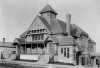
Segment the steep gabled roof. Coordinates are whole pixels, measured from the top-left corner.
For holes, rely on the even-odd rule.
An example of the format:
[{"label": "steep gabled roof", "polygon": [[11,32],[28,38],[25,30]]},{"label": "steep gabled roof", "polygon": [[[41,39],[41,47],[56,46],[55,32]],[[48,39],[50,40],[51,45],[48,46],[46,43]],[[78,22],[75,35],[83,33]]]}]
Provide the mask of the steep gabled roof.
[{"label": "steep gabled roof", "polygon": [[25,41],[25,39],[21,38],[15,38],[14,43],[24,43]]},{"label": "steep gabled roof", "polygon": [[[37,17],[40,21],[41,19],[41,21],[48,29],[49,30],[51,31],[51,28],[47,21],[42,17],[37,15],[35,18],[36,19]],[[23,32],[20,36],[20,37],[24,37],[25,35],[26,34],[30,31],[28,30],[32,30],[34,27],[34,19],[33,21],[27,30]]]},{"label": "steep gabled roof", "polygon": [[57,14],[57,12],[48,4],[40,11],[40,15],[41,13],[50,12],[51,12],[55,14]]},{"label": "steep gabled roof", "polygon": [[51,31],[51,27],[50,26],[46,19],[40,16],[39,17],[40,19],[45,26]]},{"label": "steep gabled roof", "polygon": [[88,37],[88,33],[87,33],[78,26],[74,24],[71,24],[71,34],[72,36],[81,37],[79,36],[84,35]]},{"label": "steep gabled roof", "polygon": [[58,19],[55,19],[51,24],[50,22],[51,32],[55,34],[56,33],[65,33],[66,31],[66,23],[65,23],[62,21]]},{"label": "steep gabled roof", "polygon": [[27,30],[28,30],[28,31],[33,29],[34,27],[34,21],[38,18],[39,20],[39,16],[37,15],[33,20],[31,24],[30,25]]},{"label": "steep gabled roof", "polygon": [[57,21],[60,25],[61,28],[64,33],[66,32],[66,27],[67,27],[65,22],[61,20],[57,19]]},{"label": "steep gabled roof", "polygon": [[26,33],[27,35],[28,30],[24,31],[20,36],[20,37],[24,37],[25,35]]},{"label": "steep gabled roof", "polygon": [[[37,18],[50,30],[51,30],[50,26],[46,20],[44,20],[46,19],[41,16],[37,15],[35,19]],[[33,21],[29,27],[28,30],[32,30],[34,27],[33,28],[34,24],[34,19]]]},{"label": "steep gabled roof", "polygon": [[[57,19],[53,20],[55,21],[50,24],[49,24],[45,18],[41,16],[37,16],[39,15],[35,16],[40,19],[38,20],[42,20],[41,21],[49,30],[51,32],[55,34],[56,33],[66,33],[66,27],[67,27],[65,22],[61,20]],[[73,36],[80,37],[80,35],[83,35],[81,34],[88,36],[88,33],[87,33],[78,26],[74,24],[70,24],[71,35]],[[30,26],[29,26],[28,30],[27,30],[22,34],[20,35],[23,36],[30,30],[34,28],[33,27],[34,20]]]}]

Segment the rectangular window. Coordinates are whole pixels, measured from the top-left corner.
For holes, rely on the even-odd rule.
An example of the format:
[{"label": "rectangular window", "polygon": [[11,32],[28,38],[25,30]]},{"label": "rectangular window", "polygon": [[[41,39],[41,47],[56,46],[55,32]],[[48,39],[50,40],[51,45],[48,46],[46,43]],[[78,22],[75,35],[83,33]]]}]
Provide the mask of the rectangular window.
[{"label": "rectangular window", "polygon": [[33,42],[35,38],[35,37],[33,34],[32,36]]},{"label": "rectangular window", "polygon": [[34,30],[32,30],[32,33],[34,33]]},{"label": "rectangular window", "polygon": [[36,30],[34,30],[34,33],[36,33]]},{"label": "rectangular window", "polygon": [[40,32],[42,32],[42,29],[40,29]]},{"label": "rectangular window", "polygon": [[69,55],[69,48],[67,48],[67,58],[71,57]]},{"label": "rectangular window", "polygon": [[42,41],[44,39],[44,35],[42,33],[41,38]]},{"label": "rectangular window", "polygon": [[35,35],[35,40],[37,40],[37,35]]},{"label": "rectangular window", "polygon": [[37,33],[39,33],[39,30],[37,30]]},{"label": "rectangular window", "polygon": [[66,57],[66,48],[64,48],[64,57]]},{"label": "rectangular window", "polygon": [[43,33],[45,30],[46,29],[43,29]]},{"label": "rectangular window", "polygon": [[63,48],[61,48],[61,54],[63,54]]},{"label": "rectangular window", "polygon": [[40,40],[41,39],[39,34],[38,36],[38,40]]}]

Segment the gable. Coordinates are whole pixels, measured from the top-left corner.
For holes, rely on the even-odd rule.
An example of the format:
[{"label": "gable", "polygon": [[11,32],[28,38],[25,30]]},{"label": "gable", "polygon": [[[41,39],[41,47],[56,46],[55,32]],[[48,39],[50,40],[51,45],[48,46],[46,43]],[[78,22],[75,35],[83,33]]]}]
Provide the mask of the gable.
[{"label": "gable", "polygon": [[47,29],[47,28],[40,19],[39,16],[36,16],[36,17],[33,21],[31,25],[29,26],[28,30],[34,30],[43,29]]},{"label": "gable", "polygon": [[26,34],[30,33],[31,30],[40,30],[43,29],[41,30],[45,29],[47,30],[45,31],[49,33],[50,31],[50,27],[46,20],[42,17],[40,16],[36,16],[32,23],[26,31],[19,36],[22,37],[22,38],[26,36]]}]

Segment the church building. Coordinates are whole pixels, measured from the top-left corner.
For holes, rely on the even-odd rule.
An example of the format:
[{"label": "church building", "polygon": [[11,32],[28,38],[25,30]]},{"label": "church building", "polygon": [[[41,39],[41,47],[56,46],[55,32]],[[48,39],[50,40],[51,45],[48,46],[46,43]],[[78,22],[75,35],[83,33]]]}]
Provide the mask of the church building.
[{"label": "church building", "polygon": [[27,30],[22,33],[18,39],[17,37],[14,41],[14,46],[15,44],[17,52],[16,55],[18,60],[29,60],[34,61],[34,60],[38,63],[65,63],[74,64],[91,65],[91,64],[93,65],[95,54],[95,44],[96,44],[89,36],[86,32],[76,25],[71,23],[71,14],[67,14],[66,17],[66,21],[64,21],[57,19],[57,17],[58,13],[49,5],[46,5],[39,13],[34,19],[32,23]]}]

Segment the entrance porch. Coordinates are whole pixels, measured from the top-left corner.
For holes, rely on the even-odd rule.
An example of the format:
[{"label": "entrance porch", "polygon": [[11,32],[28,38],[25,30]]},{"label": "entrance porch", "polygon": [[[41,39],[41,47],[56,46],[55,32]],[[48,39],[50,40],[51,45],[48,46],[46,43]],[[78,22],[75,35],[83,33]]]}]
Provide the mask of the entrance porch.
[{"label": "entrance porch", "polygon": [[46,49],[46,44],[42,42],[43,43],[39,42],[37,43],[27,42],[29,43],[20,44],[16,46],[17,50],[17,55],[18,59],[23,60],[39,60],[41,55],[45,55],[46,53],[47,47]]}]

